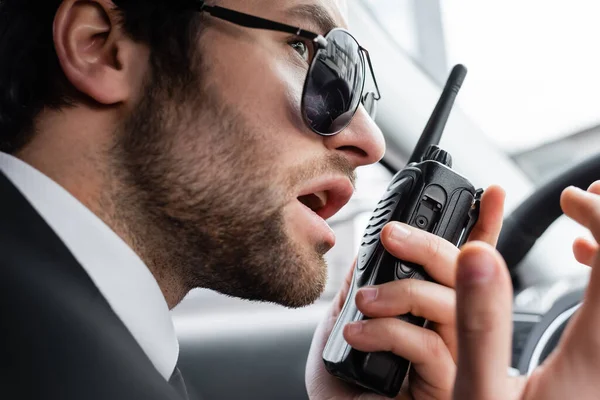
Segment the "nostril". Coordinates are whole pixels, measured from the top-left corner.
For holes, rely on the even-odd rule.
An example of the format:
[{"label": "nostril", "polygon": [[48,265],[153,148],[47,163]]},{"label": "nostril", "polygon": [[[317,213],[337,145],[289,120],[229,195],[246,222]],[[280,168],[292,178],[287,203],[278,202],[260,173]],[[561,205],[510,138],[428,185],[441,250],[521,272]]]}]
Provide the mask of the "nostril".
[{"label": "nostril", "polygon": [[336,149],[345,153],[351,153],[351,154],[360,158],[364,158],[368,156],[367,152],[357,147],[353,146],[341,146]]}]

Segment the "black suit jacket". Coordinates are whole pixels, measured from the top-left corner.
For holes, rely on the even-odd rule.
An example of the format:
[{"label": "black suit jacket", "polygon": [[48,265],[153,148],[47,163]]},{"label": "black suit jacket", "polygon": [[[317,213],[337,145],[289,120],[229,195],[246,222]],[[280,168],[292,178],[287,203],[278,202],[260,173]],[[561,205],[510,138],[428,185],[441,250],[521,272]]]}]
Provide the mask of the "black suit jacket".
[{"label": "black suit jacket", "polygon": [[0,399],[122,400],[182,399],[159,373],[83,269],[58,237],[8,179],[0,171]]}]

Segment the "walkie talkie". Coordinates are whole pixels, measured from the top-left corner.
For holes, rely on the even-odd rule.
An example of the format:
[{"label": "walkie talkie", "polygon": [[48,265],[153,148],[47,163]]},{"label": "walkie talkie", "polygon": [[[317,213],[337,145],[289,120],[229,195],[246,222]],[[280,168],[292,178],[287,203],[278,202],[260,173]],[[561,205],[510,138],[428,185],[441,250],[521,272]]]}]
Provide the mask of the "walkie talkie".
[{"label": "walkie talkie", "polygon": [[[332,375],[390,398],[397,396],[410,369],[409,361],[390,352],[361,352],[351,348],[343,336],[343,329],[348,323],[367,319],[356,307],[355,298],[357,291],[362,287],[381,284],[395,280],[406,279],[431,280],[421,266],[397,259],[386,251],[380,241],[380,232],[389,221],[399,221],[435,234],[458,246],[465,242],[478,218],[480,201],[483,190],[476,190],[468,180],[452,170],[452,157],[438,146],[456,97],[467,74],[466,67],[457,64],[452,71],[437,105],[406,167],[395,175],[372,215],[363,237],[356,263],[350,290],[342,310],[331,333],[323,353],[323,358],[326,368]],[[425,328],[426,319],[407,314],[397,318]]]}]

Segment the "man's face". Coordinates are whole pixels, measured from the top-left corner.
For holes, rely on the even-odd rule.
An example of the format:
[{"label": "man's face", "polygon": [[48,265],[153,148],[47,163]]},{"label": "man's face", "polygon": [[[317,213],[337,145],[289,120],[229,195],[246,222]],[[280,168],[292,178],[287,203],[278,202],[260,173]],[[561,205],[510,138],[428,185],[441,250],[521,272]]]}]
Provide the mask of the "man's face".
[{"label": "man's face", "polygon": [[[124,215],[137,224],[137,237],[143,236],[143,257],[165,276],[175,273],[187,288],[204,287],[242,298],[276,302],[293,308],[315,302],[325,286],[327,271],[323,255],[334,245],[335,237],[325,222],[347,202],[352,194],[356,167],[377,162],[384,152],[383,136],[361,107],[351,125],[333,137],[321,137],[307,127],[301,116],[301,95],[311,56],[297,38],[284,33],[245,28],[208,16],[199,47],[198,79],[181,94],[169,95],[161,84],[150,83],[141,102],[121,130],[117,163],[123,171],[129,189],[117,200]],[[341,0],[222,0],[221,6],[325,34],[314,15],[329,16],[338,26],[345,27]],[[322,12],[316,13],[306,6],[318,7]]]}]

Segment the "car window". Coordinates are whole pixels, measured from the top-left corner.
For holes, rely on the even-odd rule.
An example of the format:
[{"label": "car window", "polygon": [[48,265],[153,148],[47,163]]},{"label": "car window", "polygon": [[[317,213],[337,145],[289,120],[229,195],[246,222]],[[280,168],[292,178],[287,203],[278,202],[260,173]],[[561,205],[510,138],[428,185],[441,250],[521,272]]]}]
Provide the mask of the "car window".
[{"label": "car window", "polygon": [[460,95],[459,102],[465,113],[477,123],[492,142],[513,158],[529,177],[537,184],[600,150],[600,110],[597,103],[600,90],[600,56],[596,49],[600,34],[600,2],[585,0],[554,2],[543,0],[508,0],[489,2],[477,0],[362,0],[396,43],[439,83],[443,83],[451,67],[457,63],[464,63],[470,71]]}]

